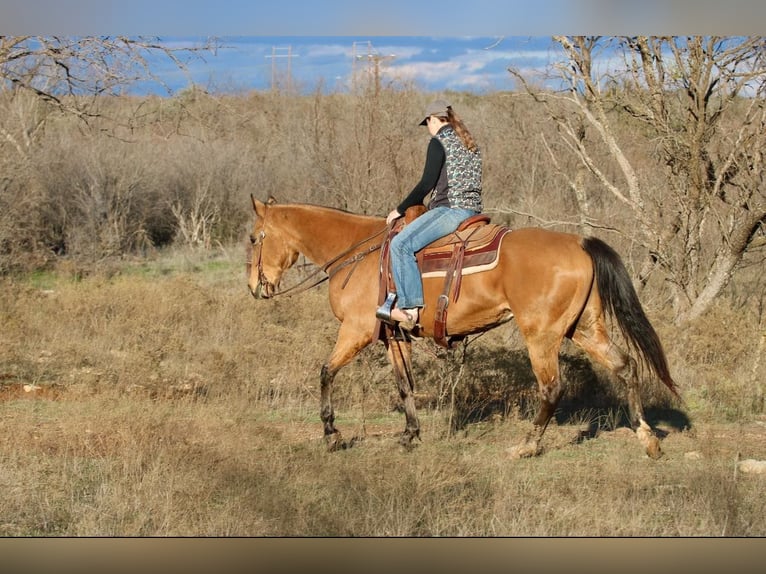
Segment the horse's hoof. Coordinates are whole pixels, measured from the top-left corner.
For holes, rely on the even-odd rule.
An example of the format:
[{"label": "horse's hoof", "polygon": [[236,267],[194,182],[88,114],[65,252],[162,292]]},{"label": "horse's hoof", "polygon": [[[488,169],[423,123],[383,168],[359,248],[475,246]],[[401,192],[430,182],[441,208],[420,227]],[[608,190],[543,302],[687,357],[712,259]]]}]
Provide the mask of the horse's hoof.
[{"label": "horse's hoof", "polygon": [[653,459],[660,459],[663,455],[659,442],[659,440],[655,437],[653,437],[652,444],[649,445],[646,450],[648,456]]},{"label": "horse's hoof", "polygon": [[635,432],[640,442],[644,447],[647,455],[652,459],[659,459],[663,454],[660,446],[660,442],[657,436],[653,434],[651,427],[642,420]]},{"label": "horse's hoof", "polygon": [[365,437],[361,436],[353,436],[349,441],[345,442],[344,447],[345,448],[351,448],[363,442]]},{"label": "horse's hoof", "polygon": [[405,431],[404,431],[400,437],[398,441],[400,445],[404,447],[408,451],[412,451],[417,445],[414,439],[419,437],[418,435]]},{"label": "horse's hoof", "polygon": [[333,452],[347,448],[346,442],[343,439],[339,430],[332,433],[325,435],[325,440],[328,453],[329,452]]},{"label": "horse's hoof", "polygon": [[661,458],[663,455],[661,448],[659,439],[655,436],[649,437],[642,440],[642,444],[644,444],[645,450],[648,457],[655,460]]},{"label": "horse's hoof", "polygon": [[507,452],[512,459],[530,458],[531,457],[537,456],[542,453],[542,448],[535,443],[522,443],[524,444],[517,445],[507,449]]}]

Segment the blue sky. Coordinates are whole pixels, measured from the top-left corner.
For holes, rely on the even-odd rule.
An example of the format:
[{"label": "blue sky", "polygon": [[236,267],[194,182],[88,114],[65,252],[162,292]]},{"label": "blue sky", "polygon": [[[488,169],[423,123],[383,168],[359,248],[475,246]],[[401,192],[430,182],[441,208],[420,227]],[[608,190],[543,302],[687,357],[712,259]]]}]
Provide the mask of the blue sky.
[{"label": "blue sky", "polygon": [[0,4],[0,35],[102,35],[157,36],[172,46],[185,45],[215,36],[222,45],[216,54],[190,60],[187,77],[166,64],[157,72],[174,91],[192,83],[216,90],[266,89],[272,85],[272,72],[281,83],[289,80],[302,91],[311,91],[321,82],[326,89],[344,89],[353,69],[359,70],[367,55],[380,57],[381,81],[411,82],[423,90],[455,89],[482,92],[512,88],[513,84],[507,68],[513,66],[525,70],[540,69],[556,58],[550,38],[553,34],[669,34],[762,34],[766,15],[766,3],[747,0],[481,0],[267,0],[27,0]]},{"label": "blue sky", "polygon": [[[0,10],[0,32],[19,34],[31,32],[90,34],[116,33],[120,34],[270,36],[322,35],[327,36],[405,36],[444,35],[448,36],[521,34],[536,35],[558,20],[572,25],[581,13],[577,8],[580,3],[612,4],[621,0],[440,0],[380,0],[376,2],[361,0],[123,0],[25,0],[21,2],[4,2]],[[652,3],[661,0],[643,0]]]},{"label": "blue sky", "polygon": [[[189,58],[187,72],[182,72],[169,63],[156,67],[160,76],[174,92],[192,83],[215,92],[246,91],[252,89],[289,88],[305,93],[320,88],[326,91],[347,91],[353,78],[373,77],[377,70],[382,85],[410,85],[417,89],[427,91],[452,90],[482,93],[513,88],[513,81],[507,69],[511,65],[525,70],[545,68],[556,56],[557,52],[549,36],[531,37],[515,36],[505,37],[483,36],[455,37],[433,36],[236,36],[218,38],[219,48],[213,53],[203,53],[200,58]],[[172,47],[186,47],[201,43],[203,38],[162,38],[165,44]],[[162,86],[156,84],[145,87],[162,94]]]},{"label": "blue sky", "polygon": [[134,34],[188,36],[404,36],[535,36],[557,34],[762,34],[766,5],[756,0],[543,0],[151,0],[10,0],[0,4],[0,34]]}]

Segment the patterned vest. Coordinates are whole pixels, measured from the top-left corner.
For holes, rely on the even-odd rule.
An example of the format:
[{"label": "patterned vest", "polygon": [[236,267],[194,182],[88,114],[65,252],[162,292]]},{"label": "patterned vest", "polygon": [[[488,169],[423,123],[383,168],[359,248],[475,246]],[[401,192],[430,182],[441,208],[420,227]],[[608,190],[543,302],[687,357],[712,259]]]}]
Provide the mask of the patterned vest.
[{"label": "patterned vest", "polygon": [[482,160],[480,150],[472,152],[465,148],[457,134],[451,126],[447,126],[438,132],[436,136],[442,144],[446,152],[447,198],[450,207],[469,209],[478,212],[482,212]]}]

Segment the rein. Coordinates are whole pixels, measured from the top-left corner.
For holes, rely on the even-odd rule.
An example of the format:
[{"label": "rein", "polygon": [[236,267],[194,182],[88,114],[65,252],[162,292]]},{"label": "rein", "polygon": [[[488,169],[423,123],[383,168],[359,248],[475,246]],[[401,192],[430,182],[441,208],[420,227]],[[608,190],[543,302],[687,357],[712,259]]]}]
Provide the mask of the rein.
[{"label": "rein", "polygon": [[[384,229],[356,243],[338,255],[317,268],[311,273],[296,284],[288,288],[278,292],[274,292],[270,298],[286,294],[293,295],[310,289],[317,286],[333,277],[341,270],[351,265],[353,266],[349,271],[341,288],[345,288],[358,263],[363,260],[366,256],[380,249],[383,243],[370,246],[365,251],[358,253],[343,261],[336,267],[329,272],[328,269],[357,248],[387,231],[389,227],[385,227]],[[262,245],[257,264],[259,275],[259,281],[263,282],[262,264],[261,259]],[[321,272],[325,272],[327,275],[314,280],[311,284],[307,284],[313,277]],[[262,230],[261,235],[261,242],[265,238],[265,234]]]}]

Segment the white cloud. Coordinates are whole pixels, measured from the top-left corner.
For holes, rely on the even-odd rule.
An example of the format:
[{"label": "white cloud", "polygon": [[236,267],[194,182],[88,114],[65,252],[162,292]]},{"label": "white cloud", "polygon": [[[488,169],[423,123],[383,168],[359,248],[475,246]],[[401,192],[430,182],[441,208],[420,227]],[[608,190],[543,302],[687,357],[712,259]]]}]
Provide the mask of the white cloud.
[{"label": "white cloud", "polygon": [[424,51],[422,47],[401,45],[394,46],[381,46],[379,47],[373,46],[373,51],[378,54],[383,55],[393,55],[398,60],[407,60],[421,55]]},{"label": "white cloud", "polygon": [[302,54],[309,58],[320,58],[342,56],[350,56],[352,51],[352,45],[330,44],[315,44],[305,46],[302,51]]},{"label": "white cloud", "polygon": [[394,65],[387,67],[382,70],[382,75],[403,80],[413,80],[418,82],[435,83],[439,82],[460,72],[461,65],[458,62],[450,61],[444,62],[417,62],[400,65]]},{"label": "white cloud", "polygon": [[388,78],[415,82],[422,85],[442,85],[452,88],[480,88],[485,89],[510,83],[510,76],[506,69],[516,61],[522,60],[526,62],[533,60],[547,62],[552,54],[546,51],[531,53],[523,53],[511,51],[470,49],[465,52],[452,56],[449,60],[437,61],[413,61],[401,64],[394,62],[382,69],[381,73]]}]

